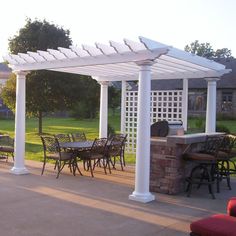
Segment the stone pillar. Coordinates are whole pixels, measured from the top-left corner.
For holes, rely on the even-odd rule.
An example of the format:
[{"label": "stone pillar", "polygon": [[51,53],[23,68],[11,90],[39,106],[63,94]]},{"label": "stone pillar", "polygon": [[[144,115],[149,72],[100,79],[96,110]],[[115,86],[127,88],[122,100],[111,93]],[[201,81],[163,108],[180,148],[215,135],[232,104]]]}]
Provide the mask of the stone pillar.
[{"label": "stone pillar", "polygon": [[122,79],[122,86],[121,101],[121,123],[120,130],[123,135],[125,132],[125,121],[126,105],[126,88],[127,84],[125,80],[124,82]]},{"label": "stone pillar", "polygon": [[108,118],[108,85],[109,83],[105,81],[101,81],[103,82],[99,82],[101,86],[100,99],[100,113],[99,130],[99,137],[102,138],[106,138],[107,136]]},{"label": "stone pillar", "polygon": [[216,130],[216,81],[220,79],[218,78],[206,78],[207,84],[208,84],[207,89],[207,102],[206,119],[206,127],[205,132],[208,133],[215,132]]},{"label": "stone pillar", "polygon": [[187,131],[188,121],[188,79],[183,79],[183,84],[182,101],[182,117],[184,130]]},{"label": "stone pillar", "polygon": [[137,128],[136,158],[135,181],[135,189],[133,193],[129,197],[129,199],[145,203],[152,201],[156,198],[151,194],[149,190],[150,174],[150,106],[151,84],[151,69],[152,61],[144,61],[137,64],[140,66],[139,77],[138,102]]},{"label": "stone pillar", "polygon": [[15,123],[15,136],[14,157],[14,166],[11,170],[12,173],[17,175],[29,173],[25,166],[24,160],[25,156],[25,102],[26,104],[25,97],[26,97],[25,93],[26,74],[28,73],[24,72],[16,72],[17,77],[16,80],[16,102]]}]

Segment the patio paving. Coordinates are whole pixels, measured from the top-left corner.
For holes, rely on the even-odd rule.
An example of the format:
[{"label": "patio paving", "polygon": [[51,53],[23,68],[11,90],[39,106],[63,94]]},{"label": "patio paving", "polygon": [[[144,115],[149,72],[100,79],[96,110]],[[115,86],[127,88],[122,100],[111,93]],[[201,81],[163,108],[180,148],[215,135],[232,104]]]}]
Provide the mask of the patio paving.
[{"label": "patio paving", "polygon": [[213,201],[204,186],[198,191],[193,191],[191,198],[187,198],[185,194],[175,195],[176,196],[156,193],[156,200],[147,204],[140,203],[128,200],[128,195],[132,193],[134,184],[134,166],[127,167],[124,172],[118,170],[106,175],[103,173],[103,169],[96,169],[94,173],[96,178],[91,178],[89,173],[83,171],[84,176],[73,176],[65,169],[57,180],[53,165],[47,165],[44,176],[40,176],[42,163],[31,161],[26,161],[27,168],[30,170],[30,175],[13,176],[9,171],[13,163],[0,161],[0,196],[1,208],[0,225],[0,233],[5,236],[22,235],[52,236],[57,235],[83,236],[87,235],[106,236],[126,235],[145,236],[184,236],[189,235],[189,224],[194,220],[216,213],[225,213],[226,204],[228,199],[232,196],[236,196],[236,180],[232,179],[232,186],[233,190],[229,191],[224,183],[221,184],[221,193],[216,195],[216,199]]}]

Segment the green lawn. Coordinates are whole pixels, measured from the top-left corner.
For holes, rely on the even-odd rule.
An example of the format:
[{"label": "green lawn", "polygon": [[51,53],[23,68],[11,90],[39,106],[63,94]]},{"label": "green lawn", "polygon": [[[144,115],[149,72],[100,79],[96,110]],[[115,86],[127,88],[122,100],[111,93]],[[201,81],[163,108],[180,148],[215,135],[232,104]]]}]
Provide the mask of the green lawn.
[{"label": "green lawn", "polygon": [[[72,118],[43,118],[43,133],[46,134],[70,133],[77,132],[85,132],[87,138],[92,140],[99,135],[99,119],[84,120],[80,120]],[[43,152],[41,140],[38,134],[38,120],[34,118],[26,119],[26,159],[37,160],[43,161]],[[0,133],[8,134],[12,137],[14,137],[14,120],[0,120]],[[118,115],[114,116],[109,116],[109,123],[118,133],[120,128],[120,119]],[[126,156],[127,162],[134,162],[134,155],[127,154]]]},{"label": "green lawn", "polygon": [[[43,118],[43,132],[46,134],[69,133],[83,131],[86,135],[88,139],[92,140],[96,137],[98,137],[99,129],[99,119],[87,120],[80,120],[72,118]],[[38,160],[42,161],[43,155],[42,145],[40,138],[37,133],[38,129],[38,123],[37,119],[32,118],[26,120],[26,159]],[[14,120],[0,120],[0,132],[9,134],[12,138],[14,135]],[[118,133],[120,128],[120,119],[119,114],[115,116],[109,116],[109,123]],[[223,121],[219,121],[219,124],[224,125],[230,129],[232,133],[236,133],[236,121],[228,120]],[[126,154],[127,163],[128,162],[134,163],[136,157],[132,154]],[[189,119],[189,125],[192,130],[196,129],[196,119]]]}]

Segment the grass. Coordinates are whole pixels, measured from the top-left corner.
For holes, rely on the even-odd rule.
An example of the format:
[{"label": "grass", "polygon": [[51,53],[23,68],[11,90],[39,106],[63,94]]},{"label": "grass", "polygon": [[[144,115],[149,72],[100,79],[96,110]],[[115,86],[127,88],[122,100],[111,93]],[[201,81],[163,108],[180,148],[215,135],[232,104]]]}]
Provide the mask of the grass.
[{"label": "grass", "polygon": [[[99,131],[99,119],[83,120],[71,118],[43,118],[43,133],[47,134],[70,133],[84,131],[88,139],[92,140],[96,137],[98,137]],[[43,153],[42,144],[40,138],[38,134],[38,119],[32,118],[26,120],[26,159],[37,160],[42,161],[43,157]],[[0,132],[9,134],[12,137],[14,137],[14,120],[0,120]],[[118,114],[114,116],[110,115],[108,119],[111,126],[118,132],[120,128],[120,117]],[[216,123],[226,126],[232,133],[236,133],[236,121],[230,120],[221,120]],[[199,131],[196,125],[196,119],[189,119],[188,124],[191,130]],[[126,159],[128,163],[135,163],[135,154],[126,154]]]},{"label": "grass", "polygon": [[[77,132],[85,132],[86,136],[89,140],[93,140],[95,138],[99,136],[99,119],[89,119],[81,120],[83,119],[65,118],[47,118],[49,117],[43,119],[43,133],[46,134],[70,133]],[[43,152],[41,140],[38,134],[38,120],[35,118],[31,118],[26,120],[26,159],[42,161],[43,159]],[[0,120],[0,133],[8,134],[12,137],[14,137],[14,120]],[[119,132],[120,123],[120,119],[118,115],[113,116],[109,116],[109,124],[114,128],[116,132]],[[126,154],[126,159],[128,163],[134,163],[135,159],[134,154]]]},{"label": "grass", "polygon": [[[200,128],[198,127],[199,119],[195,118],[190,118],[188,121],[188,125],[189,129],[188,129],[191,133],[191,131],[196,132],[201,131],[199,132],[204,132],[204,128],[205,120],[203,120],[203,126]],[[236,120],[217,120],[217,125],[222,125],[226,127],[230,130],[230,133],[232,133],[236,134]]]}]

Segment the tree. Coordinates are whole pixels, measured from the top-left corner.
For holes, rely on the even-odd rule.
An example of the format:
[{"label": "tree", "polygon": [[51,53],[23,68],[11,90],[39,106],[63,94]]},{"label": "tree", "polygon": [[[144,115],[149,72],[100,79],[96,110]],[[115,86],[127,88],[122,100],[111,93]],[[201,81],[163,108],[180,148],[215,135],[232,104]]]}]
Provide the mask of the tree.
[{"label": "tree", "polygon": [[[81,83],[80,76],[71,74],[48,71],[33,71],[27,75],[26,84],[26,110],[28,115],[32,115],[38,117],[39,121],[39,133],[42,133],[42,116],[44,112],[51,112],[57,110],[62,110],[66,108],[71,108],[74,101],[78,101],[81,97],[79,92]],[[10,39],[9,40],[9,46],[10,52],[16,54],[20,52],[25,53],[28,51],[45,50],[48,48],[57,49],[57,47],[69,47],[72,42],[69,36],[70,32],[53,24],[48,23],[46,20],[42,21],[27,19],[24,27],[20,29],[19,34]],[[3,100],[6,105],[13,110],[15,106],[15,78],[13,75],[3,90]]]},{"label": "tree", "polygon": [[113,117],[115,114],[115,109],[121,105],[121,91],[113,86],[109,86],[108,94],[109,108],[113,109],[112,110]]},{"label": "tree", "polygon": [[232,51],[226,48],[218,49],[215,52],[210,44],[211,43],[199,43],[198,39],[193,42],[189,44],[191,45],[186,45],[184,49],[186,50],[184,51],[190,52],[199,56],[201,56],[210,59],[228,58],[230,58],[232,57],[231,52]]}]

